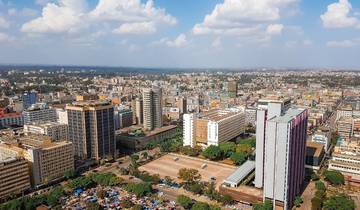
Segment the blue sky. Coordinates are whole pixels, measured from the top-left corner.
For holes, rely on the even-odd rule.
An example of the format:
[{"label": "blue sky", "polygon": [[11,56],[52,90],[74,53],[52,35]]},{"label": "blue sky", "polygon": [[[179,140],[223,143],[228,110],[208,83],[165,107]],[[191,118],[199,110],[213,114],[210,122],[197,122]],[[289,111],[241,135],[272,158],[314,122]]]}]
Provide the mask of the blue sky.
[{"label": "blue sky", "polygon": [[158,67],[201,67],[224,68],[259,67],[283,67],[300,68],[313,67],[336,68],[360,68],[360,1],[353,0],[195,0],[29,0],[0,0],[0,64],[53,64]]}]

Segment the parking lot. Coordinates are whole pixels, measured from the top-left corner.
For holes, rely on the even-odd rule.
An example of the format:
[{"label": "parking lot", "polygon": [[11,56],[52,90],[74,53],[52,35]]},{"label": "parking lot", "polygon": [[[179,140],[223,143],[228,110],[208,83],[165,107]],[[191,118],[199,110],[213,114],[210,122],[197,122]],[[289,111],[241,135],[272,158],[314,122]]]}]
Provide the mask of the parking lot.
[{"label": "parking lot", "polygon": [[146,171],[152,174],[159,174],[163,179],[166,175],[178,182],[181,181],[177,178],[178,176],[178,171],[182,168],[190,168],[198,170],[201,175],[203,181],[210,181],[211,177],[214,177],[217,188],[222,184],[223,180],[233,173],[236,169],[236,167],[211,161],[201,159],[182,155],[174,154],[168,154],[164,156],[144,165],[139,168],[140,171]]}]

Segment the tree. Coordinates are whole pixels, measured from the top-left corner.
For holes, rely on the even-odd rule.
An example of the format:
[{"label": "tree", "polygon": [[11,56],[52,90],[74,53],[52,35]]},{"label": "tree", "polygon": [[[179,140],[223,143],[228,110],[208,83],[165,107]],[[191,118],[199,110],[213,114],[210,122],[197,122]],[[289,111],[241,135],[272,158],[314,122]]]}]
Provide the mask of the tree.
[{"label": "tree", "polygon": [[164,180],[167,185],[171,185],[173,183],[173,179],[171,177],[167,176],[166,177],[165,175]]},{"label": "tree", "polygon": [[326,210],[355,210],[356,206],[354,200],[350,199],[352,198],[344,194],[339,194],[341,195],[336,195],[332,196],[324,202],[324,204],[323,208]]},{"label": "tree", "polygon": [[211,145],[205,149],[202,154],[203,154],[203,156],[211,160],[217,160],[221,158],[222,154],[222,153],[219,147],[214,145]]},{"label": "tree", "polygon": [[79,188],[84,188],[86,189],[92,186],[94,183],[90,177],[82,176],[70,181],[70,182],[66,185],[72,189]]},{"label": "tree", "polygon": [[51,190],[50,191],[47,196],[47,201],[48,205],[53,206],[57,205],[59,203],[59,199],[64,195],[64,191],[62,187],[58,186],[59,187],[56,187]]},{"label": "tree", "polygon": [[67,180],[76,176],[76,174],[75,170],[67,170],[66,172],[65,170],[64,177],[66,180]]},{"label": "tree", "polygon": [[221,208],[219,206],[211,205],[209,206],[209,210],[221,210]]},{"label": "tree", "polygon": [[242,152],[238,152],[234,153],[233,155],[231,155],[230,159],[237,165],[241,165],[243,163],[247,160],[247,154]]},{"label": "tree", "polygon": [[235,151],[236,146],[234,142],[224,142],[226,143],[221,143],[219,146],[220,149],[222,153],[225,157],[230,157]]},{"label": "tree", "polygon": [[130,156],[132,162],[135,163],[138,159],[139,161],[139,156],[135,154],[134,154]]},{"label": "tree", "polygon": [[324,176],[325,174],[325,179],[328,181],[333,185],[338,186],[336,185],[341,185],[345,183],[344,177],[341,172],[329,170],[327,170],[326,172],[325,170]]},{"label": "tree", "polygon": [[295,196],[294,204],[296,207],[300,207],[303,202],[303,201],[302,197],[298,196],[296,198]]},{"label": "tree", "polygon": [[184,188],[189,191],[194,193],[195,194],[202,194],[204,186],[202,185],[204,184],[196,183],[188,183],[190,184],[186,184]]},{"label": "tree", "polygon": [[230,204],[234,201],[232,197],[229,195],[226,194],[222,196],[221,197],[220,201],[224,204],[226,205]]},{"label": "tree", "polygon": [[273,210],[273,205],[271,201],[269,200],[265,200],[265,202],[263,203],[258,203],[253,205],[253,210]]},{"label": "tree", "polygon": [[250,153],[251,155],[252,150],[252,146],[248,144],[239,144],[236,148],[236,152],[239,153],[245,153],[249,155]]},{"label": "tree", "polygon": [[201,175],[199,174],[198,170],[195,169],[191,169],[183,168],[179,170],[178,174],[178,178],[182,180],[187,183],[193,183],[199,181],[201,179]]},{"label": "tree", "polygon": [[130,209],[135,210],[142,210],[143,208],[141,205],[137,204],[135,205]]},{"label": "tree", "polygon": [[321,181],[319,180],[315,182],[315,187],[317,190],[326,191],[326,187],[324,183]]},{"label": "tree", "polygon": [[256,139],[253,137],[251,137],[246,139],[240,140],[239,144],[246,144],[250,145],[250,146],[255,148],[256,146]]},{"label": "tree", "polygon": [[210,210],[210,206],[206,203],[202,202],[197,202],[192,206],[191,210]]},{"label": "tree", "polygon": [[181,153],[191,156],[196,157],[194,156],[198,156],[201,152],[201,148],[197,147],[192,148],[191,146],[186,146],[182,147],[180,151],[181,151]]},{"label": "tree", "polygon": [[311,208],[313,210],[321,210],[322,208],[322,202],[323,202],[321,198],[315,196],[315,198],[314,196],[311,200],[311,205],[312,203]]},{"label": "tree", "polygon": [[180,206],[181,205],[183,208],[188,209],[191,207],[192,203],[192,199],[184,195],[179,195],[177,198],[177,204],[178,202]]},{"label": "tree", "polygon": [[141,197],[146,195],[150,195],[152,192],[152,188],[151,183],[141,182],[143,183],[129,183],[126,188],[127,191],[133,193],[138,197]]}]

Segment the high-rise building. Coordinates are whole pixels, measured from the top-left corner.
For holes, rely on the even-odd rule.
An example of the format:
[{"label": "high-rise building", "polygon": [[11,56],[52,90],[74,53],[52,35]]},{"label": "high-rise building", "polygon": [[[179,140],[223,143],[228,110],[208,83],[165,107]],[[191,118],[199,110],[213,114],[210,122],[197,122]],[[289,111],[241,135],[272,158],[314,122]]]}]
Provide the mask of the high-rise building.
[{"label": "high-rise building", "polygon": [[32,104],[28,109],[23,112],[23,114],[24,124],[28,124],[34,122],[43,121],[47,121],[56,122],[57,120],[56,112],[55,109],[49,108],[47,104],[45,103],[35,103],[37,104]]},{"label": "high-rise building", "polygon": [[117,130],[122,128],[131,126],[133,123],[133,111],[130,109],[120,109],[122,110],[117,110],[114,112],[115,128]]},{"label": "high-rise building", "polygon": [[37,92],[35,91],[26,91],[22,96],[23,105],[23,109],[27,109],[28,108],[33,104],[37,103],[38,97]]},{"label": "high-rise building", "polygon": [[31,187],[30,181],[29,166],[27,161],[23,157],[19,156],[16,152],[11,150],[7,150],[5,144],[0,144],[0,199],[2,199],[12,195],[20,194]]},{"label": "high-rise building", "polygon": [[69,140],[74,144],[76,158],[81,159],[93,159],[97,160],[101,159],[114,157],[115,153],[115,142],[114,113],[114,108],[110,101],[80,101],[67,105],[66,108],[68,115],[68,126]]},{"label": "high-rise building", "polygon": [[143,100],[138,98],[135,101],[136,112],[135,113],[136,120],[136,124],[139,124],[137,125],[143,124],[144,120],[143,111]]},{"label": "high-rise building", "polygon": [[153,130],[156,128],[160,128],[163,126],[162,111],[162,89],[160,88],[151,88],[147,89],[143,89],[143,125],[146,130]]},{"label": "high-rise building", "polygon": [[228,82],[228,88],[227,86],[228,91],[228,94],[230,98],[236,98],[238,93],[238,83],[235,81],[230,81],[232,82]]},{"label": "high-rise building", "polygon": [[300,192],[305,176],[305,163],[306,141],[308,113],[307,109],[289,108],[289,100],[284,100],[280,101],[269,101],[260,105],[257,115],[256,166],[254,183],[256,187],[263,188],[263,192],[264,200],[268,199],[272,201],[274,205],[281,206],[286,210],[291,209],[293,205],[295,198]]}]

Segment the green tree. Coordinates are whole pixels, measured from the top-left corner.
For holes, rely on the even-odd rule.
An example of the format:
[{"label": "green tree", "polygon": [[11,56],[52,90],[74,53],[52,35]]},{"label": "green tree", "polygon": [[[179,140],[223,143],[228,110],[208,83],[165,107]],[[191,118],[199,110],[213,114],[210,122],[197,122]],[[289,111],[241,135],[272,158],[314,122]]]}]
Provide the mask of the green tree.
[{"label": "green tree", "polygon": [[219,146],[220,149],[222,153],[225,157],[229,157],[235,152],[236,146],[234,142],[224,142],[226,143],[221,143]]},{"label": "green tree", "polygon": [[247,154],[242,152],[238,152],[234,153],[233,155],[231,155],[230,159],[237,165],[241,165],[243,163],[247,160]]},{"label": "green tree", "polygon": [[258,203],[253,205],[253,210],[273,210],[273,205],[271,201],[269,200],[265,200],[265,202],[263,203]]},{"label": "green tree", "polygon": [[230,195],[224,194],[226,195],[221,196],[221,197],[220,201],[225,205],[231,204],[234,200],[233,199]]},{"label": "green tree", "polygon": [[64,195],[64,191],[62,187],[58,186],[59,187],[56,187],[51,190],[50,191],[47,196],[47,201],[48,205],[53,206],[57,205],[58,203],[59,205],[59,199]]},{"label": "green tree", "polygon": [[67,180],[76,176],[76,174],[75,170],[67,170],[64,174],[64,178],[67,179]]},{"label": "green tree", "polygon": [[330,182],[333,185],[338,186],[336,185],[341,185],[345,183],[344,177],[341,172],[337,171],[330,170],[326,170],[324,174],[326,180]]},{"label": "green tree", "polygon": [[239,153],[245,153],[249,155],[250,153],[251,155],[252,150],[252,146],[248,144],[239,144],[236,148],[236,152]]},{"label": "green tree", "polygon": [[326,191],[326,187],[324,183],[321,181],[319,180],[315,182],[315,188],[318,190],[322,191]]},{"label": "green tree", "polygon": [[356,206],[354,200],[350,199],[352,198],[344,194],[339,194],[341,195],[336,195],[332,196],[324,202],[323,210],[355,210]]},{"label": "green tree", "polygon": [[219,206],[211,205],[209,206],[209,210],[221,210],[221,208]]},{"label": "green tree", "polygon": [[222,153],[219,147],[214,145],[211,145],[205,149],[202,154],[203,154],[203,156],[211,160],[217,160],[221,158],[222,157]]},{"label": "green tree", "polygon": [[90,177],[82,176],[70,181],[70,182],[66,185],[72,189],[78,188],[81,187],[79,188],[84,188],[86,189],[92,186],[94,183]]},{"label": "green tree", "polygon": [[165,176],[164,179],[165,183],[169,185],[171,185],[173,183],[173,179],[171,177],[167,176]]},{"label": "green tree", "polygon": [[135,205],[130,209],[135,210],[142,210],[143,208],[141,205],[137,204]]},{"label": "green tree", "polygon": [[130,156],[132,162],[135,162],[139,160],[139,156],[135,154],[134,154]]},{"label": "green tree", "polygon": [[150,195],[152,192],[152,188],[151,183],[141,182],[143,183],[130,183],[126,186],[126,190],[129,192],[133,193],[138,197],[147,196],[145,195]]},{"label": "green tree", "polygon": [[201,179],[201,175],[199,174],[198,170],[195,169],[191,169],[183,168],[179,170],[178,174],[178,178],[182,180],[187,183],[193,183],[199,181]]},{"label": "green tree", "polygon": [[191,207],[192,203],[192,199],[184,195],[179,195],[177,198],[177,204],[178,202],[180,206],[181,205],[183,208],[188,209]]},{"label": "green tree", "polygon": [[143,159],[147,160],[149,155],[148,152],[144,151],[146,152],[144,152],[141,154]]},{"label": "green tree", "polygon": [[240,140],[239,144],[246,144],[250,145],[250,146],[255,148],[256,146],[256,139],[255,137],[251,137],[246,139]]},{"label": "green tree", "polygon": [[297,207],[300,207],[303,202],[303,201],[302,197],[298,196],[297,196],[294,201],[294,205]]},{"label": "green tree", "polygon": [[193,157],[198,156],[201,152],[201,148],[197,147],[193,148],[190,146],[186,146],[182,147],[180,151],[182,151],[180,152],[186,155],[193,156]]},{"label": "green tree", "polygon": [[196,202],[191,208],[191,210],[210,210],[210,206],[206,203],[202,202]]}]

